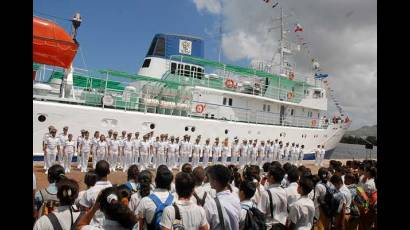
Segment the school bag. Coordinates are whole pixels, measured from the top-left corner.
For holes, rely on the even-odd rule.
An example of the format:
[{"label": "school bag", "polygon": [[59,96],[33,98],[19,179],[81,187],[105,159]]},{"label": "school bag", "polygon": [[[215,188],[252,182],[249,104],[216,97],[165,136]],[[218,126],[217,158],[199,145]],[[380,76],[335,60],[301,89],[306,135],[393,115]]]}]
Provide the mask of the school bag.
[{"label": "school bag", "polygon": [[197,205],[202,207],[204,206],[207,195],[207,192],[205,192],[203,197],[201,200],[199,197],[196,193],[197,192],[193,192],[193,196],[195,197],[197,201]]},{"label": "school bag", "polygon": [[264,214],[258,209],[254,207],[250,207],[246,205],[241,205],[241,208],[246,210],[246,215],[245,219],[244,224],[245,225],[241,226],[240,230],[265,230],[267,229],[266,224],[266,219]]},{"label": "school bag", "polygon": [[219,219],[220,227],[221,230],[228,230],[225,227],[225,225],[222,209],[220,202],[217,196],[214,199],[216,203],[218,214]]},{"label": "school bag", "polygon": [[149,198],[155,203],[156,207],[155,213],[153,219],[151,223],[147,223],[148,229],[149,230],[160,230],[161,228],[160,224],[159,224],[165,207],[170,206],[172,203],[174,198],[172,194],[170,192],[165,202],[163,204],[161,201],[156,195],[152,193],[152,194],[149,195]]},{"label": "school bag", "polygon": [[185,227],[182,222],[182,219],[179,208],[174,202],[173,206],[175,211],[175,219],[172,224],[172,229],[175,230],[185,230]]},{"label": "school bag", "polygon": [[60,206],[60,203],[58,198],[57,197],[57,193],[54,194],[49,192],[48,190],[44,188],[39,191],[42,198],[42,203],[39,210],[39,214],[38,217],[40,217],[44,215],[47,215],[52,212],[58,207]]},{"label": "school bag", "polygon": [[[49,220],[52,225],[54,230],[63,230],[63,229],[57,217],[54,213],[49,213],[47,216]],[[77,218],[75,222],[72,219],[70,230],[75,230],[81,217],[85,214],[85,211],[81,211],[79,216]]]},{"label": "school bag", "polygon": [[324,198],[324,200],[320,202],[320,206],[327,217],[330,218],[336,216],[342,196],[336,196],[337,192],[338,193],[336,189],[331,188],[327,185],[325,183],[326,192]]}]

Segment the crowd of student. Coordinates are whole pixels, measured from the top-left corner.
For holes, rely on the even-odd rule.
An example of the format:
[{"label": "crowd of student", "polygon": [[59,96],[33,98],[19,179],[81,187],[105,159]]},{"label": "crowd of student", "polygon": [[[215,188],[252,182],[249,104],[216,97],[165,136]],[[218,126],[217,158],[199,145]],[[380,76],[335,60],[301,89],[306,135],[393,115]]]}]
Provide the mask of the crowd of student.
[{"label": "crowd of student", "polygon": [[[176,137],[163,134],[155,137],[153,132],[143,135],[142,141],[139,137],[139,131],[134,134],[122,131],[120,137],[116,131],[109,130],[107,136],[96,130],[92,138],[87,130],[81,130],[81,135],[74,142],[73,135],[68,133],[68,126],[64,127],[62,133],[57,136],[57,129],[53,126],[49,126],[49,132],[44,135],[43,144],[45,174],[50,166],[57,163],[63,166],[66,172],[71,172],[73,155],[77,154],[77,168],[83,172],[87,172],[89,158],[92,157],[92,168],[95,168],[96,162],[104,159],[111,164],[110,171],[121,170],[126,171],[130,165],[137,164],[143,169],[150,167],[155,168],[160,165],[167,165],[169,169],[178,168],[185,163],[191,163],[195,167],[199,165],[206,167],[210,163],[221,162],[225,165],[232,164],[237,165],[241,168],[248,164],[257,164],[261,165],[266,162],[278,161],[282,164],[289,162],[296,165],[303,165],[304,145],[297,143],[283,143],[279,140],[242,140],[242,144],[237,137],[231,144],[227,138],[221,143],[217,137],[212,145],[209,138],[203,144],[199,135],[192,144],[190,136],[185,135],[181,141]],[[321,165],[325,154],[325,149],[323,145],[318,145],[315,151],[317,165]]]},{"label": "crowd of student", "polygon": [[32,229],[75,229],[79,230],[100,229],[170,229],[230,230],[236,229],[377,229],[376,215],[377,211],[377,161],[349,161],[344,165],[337,161],[331,161],[329,167],[321,167],[314,176],[310,169],[303,166],[298,167],[289,163],[282,164],[277,161],[264,163],[262,169],[257,165],[246,165],[242,171],[235,165],[216,164],[205,168],[201,166],[194,167],[190,164],[185,163],[175,177],[166,165],[159,165],[154,175],[150,170],[139,170],[138,165],[131,165],[127,171],[127,183],[115,186],[106,178],[110,172],[110,164],[103,159],[96,163],[95,170],[87,172],[84,178],[87,189],[79,192],[79,184],[74,180],[66,177],[64,168],[56,163],[48,169],[49,186],[36,192],[33,200],[35,217],[38,217]]}]

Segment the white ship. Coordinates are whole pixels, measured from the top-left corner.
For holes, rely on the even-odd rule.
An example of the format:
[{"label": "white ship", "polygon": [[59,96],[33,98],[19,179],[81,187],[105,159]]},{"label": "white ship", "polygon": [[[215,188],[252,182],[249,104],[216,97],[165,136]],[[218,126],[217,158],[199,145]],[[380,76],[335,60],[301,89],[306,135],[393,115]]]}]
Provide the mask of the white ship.
[{"label": "white ship", "polygon": [[[313,70],[310,74],[299,73],[287,64],[287,57],[291,52],[284,36],[282,35],[279,50],[281,61],[277,74],[270,65],[262,64],[253,68],[241,67],[204,59],[204,44],[202,39],[191,36],[168,34],[156,34],[153,39],[137,75],[111,70],[88,71],[71,67],[65,68],[52,67],[36,63],[33,64],[33,160],[43,160],[42,139],[49,125],[53,125],[61,131],[63,126],[69,126],[69,132],[77,136],[82,128],[88,130],[92,133],[97,130],[105,134],[110,129],[121,131],[146,133],[154,131],[154,135],[165,133],[176,136],[190,135],[194,137],[201,135],[201,142],[218,137],[222,139],[227,137],[231,142],[235,136],[241,140],[279,140],[285,143],[297,143],[305,146],[305,159],[314,159],[314,149],[319,145],[324,145],[326,150],[325,158],[330,158],[334,149],[351,123],[346,114],[338,114],[339,119],[324,119],[332,116],[327,114],[329,93],[326,88],[323,79],[315,79]],[[36,44],[40,46],[51,46],[45,42]],[[51,22],[37,18],[46,24]]]}]

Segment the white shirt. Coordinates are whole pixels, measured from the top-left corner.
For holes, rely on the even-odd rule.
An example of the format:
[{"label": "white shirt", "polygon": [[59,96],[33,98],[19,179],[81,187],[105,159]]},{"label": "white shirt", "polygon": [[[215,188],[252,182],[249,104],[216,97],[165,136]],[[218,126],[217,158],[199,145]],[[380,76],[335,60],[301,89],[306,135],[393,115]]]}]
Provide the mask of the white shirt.
[{"label": "white shirt", "polygon": [[280,148],[280,147],[279,143],[275,143],[274,146],[274,150],[276,154],[279,150]]},{"label": "white shirt", "polygon": [[[206,188],[203,185],[199,186],[195,186],[194,191],[200,199],[204,199],[203,198],[205,194],[206,192],[207,194],[205,199],[205,203],[209,201],[209,200],[213,198],[212,197],[206,190]],[[190,200],[196,204],[197,204],[197,200],[193,194],[190,199]]]},{"label": "white shirt", "polygon": [[260,211],[263,212],[266,216],[266,223],[269,230],[272,226],[274,224],[280,223],[285,225],[286,223],[286,219],[288,215],[287,208],[287,199],[285,190],[278,184],[273,184],[268,187],[268,188],[272,195],[273,214],[273,218],[270,209],[269,193],[266,191],[262,194],[261,207]]},{"label": "white shirt", "polygon": [[55,151],[57,150],[56,146],[60,144],[60,139],[57,137],[52,137],[51,135],[47,138],[46,142],[48,151],[49,150],[50,151]]},{"label": "white shirt", "polygon": [[321,155],[323,155],[324,156],[326,151],[323,147],[323,149],[321,149]]},{"label": "white shirt", "polygon": [[254,195],[251,199],[251,201],[253,201],[259,210],[262,210],[262,201],[263,193],[266,192],[263,186],[264,185],[259,184],[259,188],[258,186]]},{"label": "white shirt", "polygon": [[248,146],[249,145],[245,144],[242,143],[240,147],[240,153],[241,157],[243,157],[247,155],[248,147]]},{"label": "white shirt", "polygon": [[294,202],[300,198],[300,194],[297,192],[298,184],[295,182],[291,182],[285,189],[287,197],[288,206],[292,205]]},{"label": "white shirt", "polygon": [[128,139],[124,141],[123,144],[124,148],[124,152],[131,153],[132,153],[133,148],[134,144],[135,143],[131,140],[128,140]]},{"label": "white shirt", "polygon": [[134,137],[133,142],[134,151],[138,151],[140,146],[141,141],[139,139],[135,139]]},{"label": "white shirt", "polygon": [[143,155],[148,155],[150,147],[150,143],[148,142],[147,142],[144,141],[140,143],[140,154]]},{"label": "white shirt", "polygon": [[[224,221],[225,219],[225,229],[237,230],[239,229],[240,211],[241,213],[240,203],[239,199],[237,195],[232,193],[228,190],[227,190],[217,193],[217,195],[221,205],[223,216]],[[220,229],[219,217],[217,208],[216,203],[214,199],[213,199],[205,203],[204,207],[208,222],[210,225],[210,230],[215,230]]]},{"label": "white shirt", "polygon": [[376,186],[374,180],[374,178],[369,178],[371,179],[367,179],[364,185],[364,189],[367,194],[370,195],[374,192],[376,192],[377,191]]},{"label": "white shirt", "polygon": [[193,147],[193,155],[191,156],[199,157],[202,147],[200,144],[195,144]]},{"label": "white shirt", "polygon": [[[112,187],[112,186],[111,182],[107,181],[97,181],[95,185],[87,190],[86,191],[83,196],[81,200],[79,201],[80,205],[85,206],[83,207],[91,208],[95,203],[100,191],[108,187]],[[91,222],[91,225],[96,226],[100,226],[102,225],[105,218],[103,213],[99,210],[95,213],[95,214]]]},{"label": "white shirt", "polygon": [[128,206],[132,212],[133,211],[137,216],[137,209],[141,200],[142,199],[139,191],[131,195],[130,201]]},{"label": "white shirt", "polygon": [[63,135],[65,134],[64,133],[60,133],[62,134],[59,134],[60,143],[62,144],[66,143],[64,142],[68,140],[68,134]]},{"label": "white shirt", "polygon": [[212,147],[212,151],[213,157],[219,157],[221,153],[221,147],[219,145],[215,145],[215,143]]},{"label": "white shirt", "polygon": [[234,157],[235,157],[239,156],[239,152],[241,147],[239,144],[233,144],[232,148],[232,152],[231,156]]},{"label": "white shirt", "polygon": [[82,145],[82,152],[90,152],[92,141],[90,139],[86,139],[84,138],[80,144],[81,147]]},{"label": "white shirt", "polygon": [[264,146],[261,145],[258,147],[259,157],[264,157],[265,155],[265,146],[263,145]]},{"label": "white shirt", "polygon": [[[151,223],[153,220],[156,208],[156,206],[152,199],[147,196],[147,197],[142,198],[137,208],[137,216],[146,218],[144,222]],[[163,204],[171,193],[168,190],[156,188],[153,192],[161,201]],[[174,198],[175,200],[175,195]]]},{"label": "white shirt", "polygon": [[298,200],[293,203],[289,208],[289,220],[296,225],[295,229],[300,230],[309,230],[312,228],[313,224],[313,220],[315,211],[315,207],[314,206],[313,201],[306,196],[301,196]]},{"label": "white shirt", "polygon": [[342,185],[342,187],[338,190],[343,194],[343,198],[345,205],[345,212],[346,214],[350,213],[350,207],[352,200],[351,192],[350,191],[347,187],[346,185]]},{"label": "white shirt", "polygon": [[216,190],[212,188],[209,182],[208,183],[204,183],[202,186],[205,192],[209,193],[208,194],[207,196],[211,196],[209,197],[214,198],[216,195]]},{"label": "white shirt", "polygon": [[74,140],[68,141],[70,140],[66,140],[64,144],[65,150],[64,148],[65,152],[66,153],[70,154],[74,153],[75,146],[75,142]]},{"label": "white shirt", "polygon": [[181,145],[181,152],[185,154],[188,154],[192,152],[192,147],[191,143],[187,141],[183,141]]},{"label": "white shirt", "polygon": [[231,152],[231,148],[228,146],[222,146],[221,151],[221,155],[225,156],[229,156]]},{"label": "white shirt", "polygon": [[[70,230],[71,226],[71,218],[70,207],[72,206],[59,206],[61,207],[57,207],[57,210],[53,212],[57,218],[63,230]],[[45,215],[39,218],[36,222],[33,228],[33,230],[54,230],[53,226],[50,221],[48,217]],[[80,214],[80,212],[76,212],[72,211],[73,217],[73,223],[75,222]]]},{"label": "white shirt", "polygon": [[[239,225],[241,229],[244,224],[245,219],[246,219],[247,209],[248,209],[253,208],[251,207],[256,207],[256,205],[250,200],[245,200],[240,202],[241,207],[240,220]],[[244,208],[248,208],[246,209]]]},{"label": "white shirt", "polygon": [[106,154],[108,149],[107,148],[107,142],[105,141],[98,141],[96,151],[100,154]]},{"label": "white shirt", "polygon": [[174,154],[178,152],[179,146],[177,143],[169,143],[168,146],[168,154]]},{"label": "white shirt", "polygon": [[213,148],[209,145],[204,145],[203,147],[202,154],[203,152],[203,156],[205,156],[209,157],[209,156],[211,152],[211,148]]},{"label": "white shirt", "polygon": [[111,152],[117,153],[119,149],[120,145],[120,143],[121,141],[117,139],[111,139],[109,143],[110,151]]},{"label": "white shirt", "polygon": [[158,150],[157,150],[160,155],[164,155],[167,147],[167,142],[163,141],[161,142],[159,142],[158,145]]},{"label": "white shirt", "polygon": [[[191,201],[186,201],[178,200],[175,202],[178,207],[182,221],[182,223],[186,229],[198,229],[208,224],[207,221],[205,211],[202,207],[199,206],[195,203]],[[172,230],[172,225],[175,220],[175,209],[172,205],[165,208],[160,222],[160,225],[165,227]]]},{"label": "white shirt", "polygon": [[99,140],[99,138],[97,138],[93,137],[91,141],[92,147],[91,151],[95,152],[96,151]]},{"label": "white shirt", "polygon": [[97,227],[95,226],[89,225],[85,225],[85,226],[80,229],[82,230],[129,230],[129,229],[122,227],[121,224],[116,221],[111,220],[107,219],[104,219],[102,226]]}]

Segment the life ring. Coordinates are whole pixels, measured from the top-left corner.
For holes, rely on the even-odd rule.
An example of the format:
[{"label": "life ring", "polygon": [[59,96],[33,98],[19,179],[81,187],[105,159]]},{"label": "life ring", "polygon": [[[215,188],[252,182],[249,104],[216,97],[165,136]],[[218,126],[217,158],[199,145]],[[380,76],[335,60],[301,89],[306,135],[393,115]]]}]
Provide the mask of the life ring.
[{"label": "life ring", "polygon": [[290,80],[294,80],[295,76],[295,74],[293,72],[289,72],[289,78]]},{"label": "life ring", "polygon": [[204,110],[205,106],[201,104],[197,104],[195,109],[197,113],[202,113]]},{"label": "life ring", "polygon": [[293,96],[293,92],[288,92],[287,96],[288,100],[292,99],[294,95]]},{"label": "life ring", "polygon": [[228,78],[227,80],[226,78],[225,85],[227,88],[233,88],[235,85],[235,83],[232,79]]},{"label": "life ring", "polygon": [[316,120],[312,120],[311,122],[311,126],[314,127],[316,126]]}]

